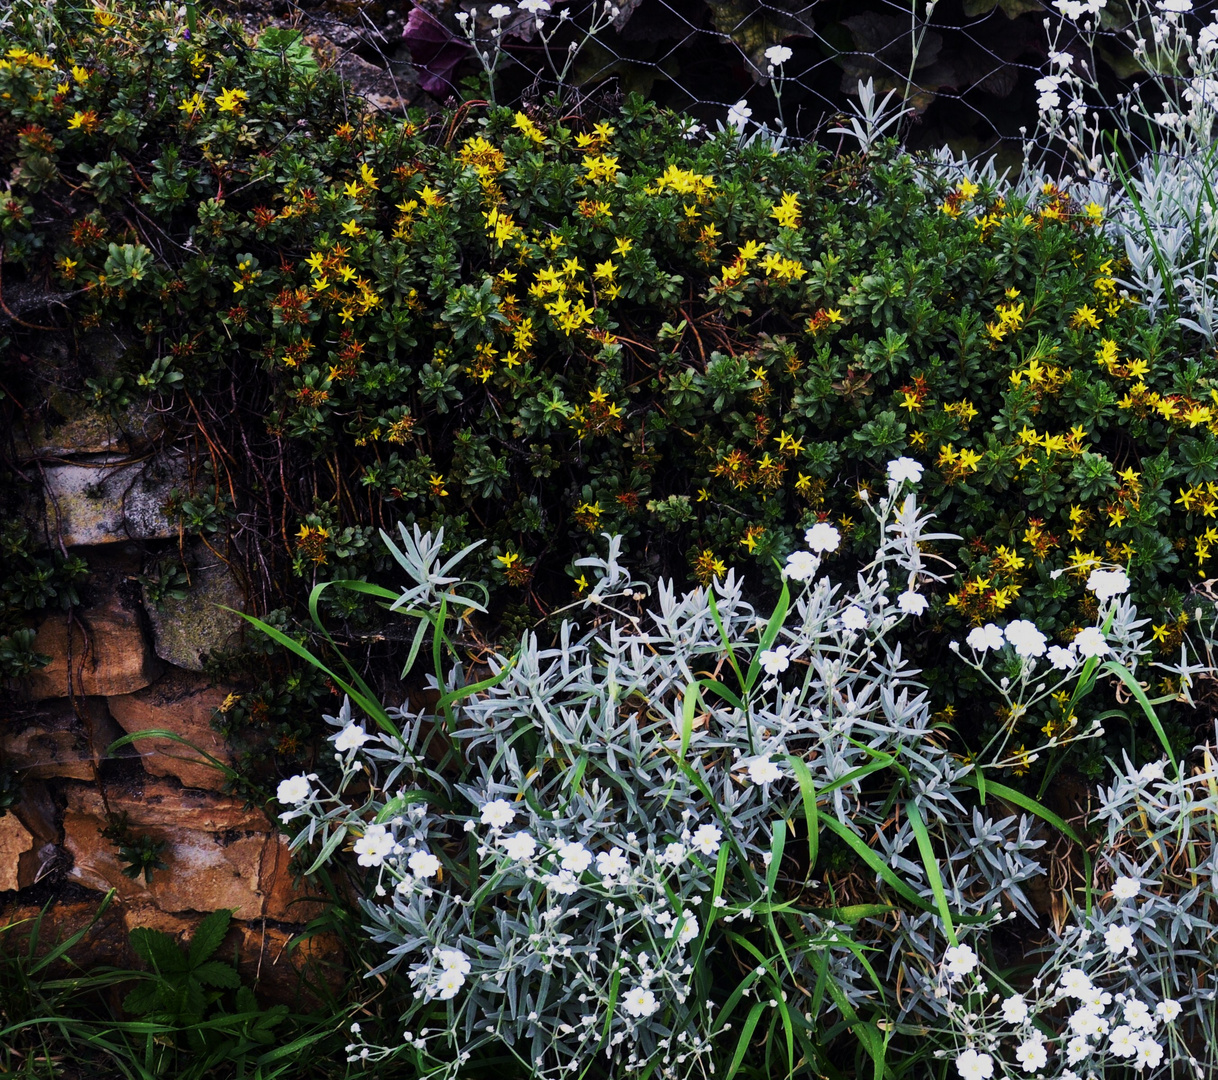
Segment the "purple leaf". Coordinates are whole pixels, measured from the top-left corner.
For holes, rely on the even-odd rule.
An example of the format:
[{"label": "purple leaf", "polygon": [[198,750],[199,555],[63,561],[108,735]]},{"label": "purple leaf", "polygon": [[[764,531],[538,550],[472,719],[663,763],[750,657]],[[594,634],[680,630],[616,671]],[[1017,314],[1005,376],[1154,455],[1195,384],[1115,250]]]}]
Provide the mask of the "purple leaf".
[{"label": "purple leaf", "polygon": [[438,97],[444,97],[451,93],[454,85],[452,77],[455,70],[471,51],[468,42],[457,37],[437,19],[422,8],[416,6],[411,10],[403,32],[403,37],[409,48],[412,62],[418,70],[420,88]]}]

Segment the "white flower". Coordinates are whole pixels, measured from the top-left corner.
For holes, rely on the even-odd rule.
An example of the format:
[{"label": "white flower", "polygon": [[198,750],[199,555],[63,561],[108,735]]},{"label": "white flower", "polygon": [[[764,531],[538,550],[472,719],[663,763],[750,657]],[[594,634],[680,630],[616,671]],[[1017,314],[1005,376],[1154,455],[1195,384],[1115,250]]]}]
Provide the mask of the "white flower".
[{"label": "white flower", "polygon": [[1022,657],[1034,657],[1043,655],[1046,650],[1047,640],[1044,634],[1030,621],[1021,619],[1013,621],[1006,627],[1004,632],[1007,639],[1014,647],[1017,654]]},{"label": "white flower", "polygon": [[450,1000],[457,994],[466,981],[465,976],[456,970],[449,969],[442,971],[436,982],[432,984],[435,996],[442,1000]]},{"label": "white flower", "polygon": [[517,860],[526,860],[532,857],[536,849],[536,843],[533,837],[526,831],[519,831],[503,840],[504,853],[510,858]]},{"label": "white flower", "polygon": [[546,0],[520,0],[518,5],[519,9],[531,14],[541,14],[550,11],[552,5]]},{"label": "white flower", "polygon": [[1071,649],[1055,645],[1050,647],[1047,652],[1047,658],[1055,670],[1070,670],[1076,666],[1078,662],[1077,658]]},{"label": "white flower", "polygon": [[715,825],[709,823],[700,825],[693,833],[690,839],[693,846],[705,856],[712,856],[716,854],[719,848],[723,832]]},{"label": "white flower", "polygon": [[510,803],[502,799],[497,799],[484,804],[481,810],[481,822],[496,829],[505,827],[512,822],[515,812]]},{"label": "white flower", "polygon": [[1034,85],[1036,90],[1041,93],[1045,93],[1057,89],[1063,77],[1058,75],[1049,75],[1036,80]]},{"label": "white flower", "polygon": [[1197,42],[1197,46],[1200,51],[1205,54],[1218,50],[1218,21],[1202,28],[1198,35]]},{"label": "white flower", "polygon": [[277,799],[281,804],[290,805],[297,805],[307,801],[313,796],[313,790],[306,775],[300,774],[280,782],[277,789]]},{"label": "white flower", "polygon": [[496,4],[489,9],[488,14],[491,19],[501,20],[511,15],[511,8],[503,4]]},{"label": "white flower", "polygon": [[810,580],[815,574],[819,561],[815,555],[808,551],[800,550],[792,553],[787,557],[785,572],[786,576],[795,580],[802,581]]},{"label": "white flower", "polygon": [[1061,102],[1060,95],[1055,91],[1048,91],[1040,94],[1037,99],[1038,110],[1043,113],[1059,107]]},{"label": "white flower", "polygon": [[1114,882],[1112,891],[1115,898],[1119,900],[1130,899],[1137,895],[1140,889],[1140,884],[1139,880],[1126,876],[1122,875],[1117,877]]},{"label": "white flower", "polygon": [[426,879],[436,876],[440,869],[440,862],[434,855],[425,851],[416,851],[409,856],[408,863],[411,871],[416,877]]},{"label": "white flower", "polygon": [[470,16],[468,12],[457,12],[454,17],[463,27],[469,20]]},{"label": "white flower", "polygon": [[1161,1019],[1166,1022],[1171,1022],[1181,1014],[1182,1008],[1179,1003],[1172,999],[1166,999],[1156,1004],[1155,1009],[1155,1014]]},{"label": "white flower", "polygon": [[1076,21],[1087,15],[1097,15],[1105,8],[1106,0],[1054,0],[1054,5],[1066,18]]},{"label": "white flower", "polygon": [[1098,600],[1102,601],[1127,592],[1130,586],[1129,579],[1123,570],[1107,570],[1095,569],[1090,572],[1085,588],[1095,593]]},{"label": "white flower", "polygon": [[1099,657],[1104,655],[1110,651],[1103,632],[1098,627],[1086,627],[1078,632],[1074,639],[1073,644],[1083,658]]},{"label": "white flower", "polygon": [[1092,1045],[1084,1035],[1075,1035],[1069,1041],[1066,1048],[1067,1062],[1072,1065],[1078,1063],[1092,1053]]},{"label": "white flower", "polygon": [[887,462],[887,474],[890,481],[897,484],[907,481],[915,483],[919,482],[922,476],[924,468],[922,464],[915,459],[903,456]]},{"label": "white flower", "polygon": [[1038,1032],[1037,1035],[1022,1042],[1016,1048],[1015,1054],[1018,1061],[1025,1072],[1035,1072],[1044,1067],[1047,1062],[1047,1051],[1044,1043]]},{"label": "white flower", "polygon": [[459,950],[450,948],[442,948],[437,951],[436,960],[444,971],[455,971],[464,978],[471,972],[471,963],[464,953]]},{"label": "white flower", "polygon": [[661,855],[659,861],[665,864],[676,866],[685,860],[686,853],[686,849],[684,845],[678,842],[668,843]]},{"label": "white flower", "polygon": [[[684,921],[677,938],[679,946],[684,946],[698,936],[700,928],[696,915],[689,911],[683,911],[680,916]],[[672,938],[675,927],[675,921],[669,928],[665,935]]]},{"label": "white flower", "polygon": [[583,872],[590,866],[593,856],[580,842],[562,842],[559,847],[559,853],[562,869],[573,874],[578,874]]},{"label": "white flower", "polygon": [[955,980],[974,970],[978,963],[978,958],[975,952],[967,945],[958,945],[947,949],[945,955],[949,978]]},{"label": "white flower", "polygon": [[1148,1032],[1153,1030],[1155,1026],[1155,1019],[1146,1003],[1136,998],[1131,998],[1125,1001],[1123,1013],[1125,1021],[1136,1029]]},{"label": "white flower", "polygon": [[363,836],[354,843],[354,850],[358,857],[357,861],[359,865],[367,867],[382,865],[385,857],[392,853],[395,843],[393,836],[382,824],[372,824],[367,827]]},{"label": "white flower", "polygon": [[1077,998],[1092,990],[1092,983],[1088,976],[1080,970],[1071,968],[1062,972],[1059,983],[1059,990],[1064,995]]},{"label": "white flower", "polygon": [[764,55],[769,64],[776,66],[781,65],[790,60],[793,54],[791,49],[785,46],[779,45],[775,45],[765,50]]},{"label": "white flower", "polygon": [[852,630],[861,630],[866,628],[868,624],[867,615],[861,607],[852,604],[845,608],[841,615],[842,624],[845,629]]},{"label": "white flower", "polygon": [[1165,768],[1164,763],[1161,759],[1160,761],[1148,763],[1140,768],[1137,774],[1137,778],[1143,782],[1148,783],[1154,780],[1163,780]]},{"label": "white flower", "polygon": [[1137,1046],[1138,1040],[1132,1028],[1127,1025],[1120,1025],[1112,1030],[1109,1040],[1109,1051],[1117,1057],[1134,1057],[1137,1053]]},{"label": "white flower", "polygon": [[768,753],[753,760],[748,767],[749,777],[753,784],[760,786],[774,782],[782,778],[783,774],[778,764],[772,761]]},{"label": "white flower", "polygon": [[1154,1069],[1161,1063],[1163,1056],[1163,1047],[1152,1039],[1144,1037],[1137,1042],[1137,1059],[1135,1063],[1135,1068],[1140,1069],[1147,1066]]},{"label": "white flower", "polygon": [[659,1008],[658,1002],[653,992],[641,987],[634,987],[626,993],[622,999],[623,1008],[633,1017],[640,1018],[649,1016]]},{"label": "white flower", "polygon": [[629,863],[621,848],[614,846],[607,852],[601,852],[596,855],[597,871],[603,878],[611,878],[627,872],[629,868]]},{"label": "white flower", "polygon": [[1172,14],[1183,14],[1193,11],[1193,4],[1192,0],[1159,0],[1157,6],[1160,11]]},{"label": "white flower", "polygon": [[369,737],[361,726],[350,722],[343,730],[333,737],[335,749],[340,752],[344,752],[358,748],[368,741]]},{"label": "white flower", "polygon": [[752,115],[752,111],[745,100],[742,99],[729,108],[727,119],[728,125],[738,130],[742,130],[747,120]]},{"label": "white flower", "polygon": [[925,612],[929,606],[927,598],[911,589],[898,595],[898,609],[905,614],[919,615]]},{"label": "white flower", "polygon": [[760,652],[759,661],[764,671],[770,675],[776,675],[786,670],[789,666],[790,649],[785,645],[773,650],[767,650]]},{"label": "white flower", "polygon": [[1126,925],[1112,925],[1105,930],[1104,937],[1107,949],[1113,955],[1127,954],[1132,956],[1136,951],[1132,930]]},{"label": "white flower", "polygon": [[966,642],[970,647],[979,652],[984,652],[988,650],[996,650],[1002,648],[1005,643],[1003,632],[999,626],[991,622],[982,627],[972,629],[966,638]]},{"label": "white flower", "polygon": [[956,1057],[956,1067],[963,1080],[987,1080],[994,1075],[993,1059],[990,1055],[969,1048]]},{"label": "white flower", "polygon": [[563,868],[558,874],[545,875],[542,879],[548,888],[562,895],[570,895],[577,891],[580,883],[573,873]]},{"label": "white flower", "polygon": [[1086,1038],[1100,1035],[1107,1031],[1109,1026],[1108,1021],[1097,1013],[1085,1007],[1076,1010],[1069,1018],[1070,1030],[1077,1036]]},{"label": "white flower", "polygon": [[839,530],[831,524],[824,522],[818,522],[805,532],[805,542],[813,552],[834,552],[840,546],[841,536]]},{"label": "white flower", "polygon": [[1022,1023],[1028,1016],[1028,1009],[1024,997],[1020,994],[1016,994],[1004,1001],[1002,1008],[1002,1016],[1005,1021],[1012,1024]]},{"label": "white flower", "polygon": [[1079,1000],[1090,1010],[1100,1014],[1112,1001],[1112,996],[1109,992],[1093,986],[1079,996]]}]

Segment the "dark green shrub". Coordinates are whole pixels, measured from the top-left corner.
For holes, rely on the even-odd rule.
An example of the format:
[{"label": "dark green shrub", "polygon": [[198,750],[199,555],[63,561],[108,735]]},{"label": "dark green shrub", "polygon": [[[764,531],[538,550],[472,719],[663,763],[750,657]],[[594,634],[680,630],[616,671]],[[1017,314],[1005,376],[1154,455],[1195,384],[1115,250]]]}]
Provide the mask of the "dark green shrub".
[{"label": "dark green shrub", "polygon": [[[301,52],[222,21],[200,22],[188,41],[176,23],[118,8],[62,15],[53,60],[23,13],[9,27],[0,82],[6,122],[19,133],[3,164],[16,170],[0,216],[8,278],[54,275],[79,326],[134,326],[125,375],[97,395],[144,391],[206,437],[212,480],[174,505],[190,530],[242,535],[265,567],[359,578],[379,572],[375,529],[397,520],[444,531],[453,548],[486,537],[473,567],[492,590],[502,633],[539,620],[587,587],[573,562],[615,531],[649,554],[651,572],[708,579],[736,565],[760,588],[811,521],[834,520],[847,536],[841,566],[874,542],[858,503],[899,453],[924,461],[926,504],[963,540],[938,552],[959,567],[955,584],[934,598],[923,660],[974,623],[1028,616],[1066,642],[1090,616],[1080,577],[1101,559],[1126,564],[1164,647],[1178,645],[1184,589],[1207,570],[1218,535],[1218,423],[1208,370],[1170,325],[1154,326],[1117,285],[1121,262],[1101,230],[1102,212],[1051,186],[1027,199],[962,180],[954,186],[890,145],[871,155],[833,158],[813,145],[786,152],[726,132],[711,138],[634,97],[616,114],[535,115],[464,107],[449,118],[371,116]],[[945,704],[972,687],[935,686]]]}]

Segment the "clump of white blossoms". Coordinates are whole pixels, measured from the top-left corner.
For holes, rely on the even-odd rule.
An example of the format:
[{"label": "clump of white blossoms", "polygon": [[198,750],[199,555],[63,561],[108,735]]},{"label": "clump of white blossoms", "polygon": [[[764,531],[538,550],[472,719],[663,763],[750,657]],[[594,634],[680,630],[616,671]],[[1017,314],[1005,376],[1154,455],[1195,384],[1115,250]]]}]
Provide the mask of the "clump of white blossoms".
[{"label": "clump of white blossoms", "polygon": [[[917,461],[889,462],[887,491],[867,504],[878,525],[879,547],[848,585],[831,581],[822,566],[843,544],[842,531],[826,522],[809,523],[803,548],[787,558],[780,597],[767,617],[747,602],[735,573],[685,593],[662,581],[644,609],[645,589],[620,566],[620,539],[608,537],[607,556],[579,560],[592,582],[581,601],[589,626],[565,622],[548,645],[526,633],[510,656],[492,655],[489,677],[473,684],[454,650],[430,677],[445,709],[385,709],[392,728],[372,734],[345,709],[331,722],[343,779],[334,793],[320,787],[300,806],[308,823],[291,841],[294,852],[312,846],[316,865],[348,855],[367,875],[362,907],[366,930],[385,955],[373,978],[405,967],[412,987],[397,1030],[430,1032],[424,1043],[364,1045],[372,1057],[414,1053],[419,1074],[451,1079],[480,1046],[515,1055],[537,1080],[570,1076],[595,1059],[614,1076],[651,1070],[667,1079],[708,1075],[752,1004],[739,996],[727,1007],[706,981],[709,955],[726,948],[728,924],[751,919],[750,935],[771,933],[759,897],[773,896],[774,915],[799,919],[797,934],[781,939],[788,961],[749,975],[751,989],[765,1000],[794,999],[824,971],[844,994],[825,1010],[874,1009],[876,1002],[850,926],[833,920],[830,893],[788,909],[790,896],[815,886],[791,881],[785,868],[813,812],[820,830],[876,853],[876,894],[902,918],[875,920],[866,933],[899,963],[909,1023],[938,1023],[943,1009],[927,980],[942,956],[944,933],[911,819],[916,808],[933,849],[949,853],[961,888],[949,900],[979,935],[1001,901],[1032,917],[1024,885],[1043,871],[1030,818],[974,812],[973,763],[962,763],[935,734],[930,701],[896,640],[946,577],[925,552],[939,538],[909,487],[922,477]],[[425,613],[460,591],[438,537],[402,529],[405,551],[393,550],[411,577],[402,607]],[[971,981],[978,957],[971,944],[955,946],[948,966]]]}]

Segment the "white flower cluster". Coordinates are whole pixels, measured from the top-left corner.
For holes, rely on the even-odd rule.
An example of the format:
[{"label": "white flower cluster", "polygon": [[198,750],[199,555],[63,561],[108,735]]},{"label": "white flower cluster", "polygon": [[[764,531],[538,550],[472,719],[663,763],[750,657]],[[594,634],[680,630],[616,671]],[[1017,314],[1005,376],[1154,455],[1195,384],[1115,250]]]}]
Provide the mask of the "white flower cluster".
[{"label": "white flower cluster", "polygon": [[[415,1036],[441,1014],[444,1034],[427,1038],[432,1059],[458,1070],[463,1056],[498,1040],[534,1050],[533,1075],[551,1080],[606,1053],[609,1074],[627,1076],[654,1065],[656,1076],[709,1075],[720,1020],[715,1003],[700,999],[694,970],[723,945],[723,922],[754,917],[772,879],[780,826],[804,822],[804,772],[811,776],[822,820],[871,844],[882,862],[929,895],[908,813],[892,828],[892,808],[863,781],[881,754],[901,755],[913,801],[924,799],[932,844],[951,857],[961,914],[989,918],[1002,900],[1033,917],[1023,886],[1042,871],[1036,854],[1043,845],[1027,817],[958,812],[974,801],[959,760],[936,739],[928,698],[889,632],[926,608],[917,584],[938,579],[922,558],[931,531],[908,486],[920,482],[923,466],[909,458],[889,462],[887,492],[873,502],[881,546],[847,592],[818,570],[842,546],[842,530],[828,522],[812,523],[787,569],[809,559],[813,570],[788,595],[781,620],[758,617],[734,575],[684,594],[662,581],[646,618],[614,617],[613,597],[638,591],[617,560],[621,541],[610,537],[607,557],[588,560],[590,629],[566,623],[548,647],[525,634],[513,659],[493,658],[494,684],[453,702],[453,724],[426,713],[386,710],[400,734],[371,734],[344,709],[331,736],[344,776],[337,793],[303,774],[283,781],[280,802],[309,819],[291,845],[319,844],[326,858],[348,850],[367,876],[363,923],[386,957],[374,976],[406,965],[415,991],[401,1021]],[[789,949],[790,970],[753,975],[754,990],[777,998],[812,977],[821,961],[853,1006],[869,1008],[867,981],[854,951],[829,945],[813,956],[807,943],[849,933],[810,909],[801,913],[811,936]],[[926,909],[882,930],[884,947],[932,971],[943,944],[935,912]],[[742,694],[706,676],[725,653],[755,657]],[[972,943],[952,947],[944,977],[972,985],[979,962]],[[910,1017],[925,1025],[943,1018],[929,988],[918,983],[907,1000]],[[465,671],[455,668],[435,675],[435,687],[445,693],[467,686]],[[426,609],[425,585],[418,584],[410,605]],[[1129,948],[1114,932],[1109,960]],[[776,628],[763,650],[755,642],[767,626]]]},{"label": "white flower cluster", "polygon": [[[999,1011],[1002,1024],[1015,1030],[993,1032],[985,1022],[985,1010],[1000,999],[995,994],[981,1012],[969,1012],[963,1004],[953,1004],[948,1015],[965,1026],[967,1046],[955,1056],[956,1069],[962,1080],[987,1080],[1003,1069],[995,1055],[1003,1055],[1002,1042],[1012,1038],[1011,1053],[1020,1073],[1041,1074],[1053,1054],[1061,1055],[1060,1080],[1084,1080],[1076,1067],[1090,1076],[1103,1075],[1105,1065],[1130,1064],[1139,1072],[1162,1064],[1165,1054],[1163,1026],[1172,1024],[1183,1012],[1181,1004],[1169,996],[1150,1005],[1139,994],[1106,989],[1082,965],[1098,963],[1094,951],[1083,949],[1076,964],[1064,960],[1071,952],[1065,948],[1054,956],[1028,992],[1011,994],[1002,999]],[[1113,911],[1102,935],[1105,947],[1098,973],[1109,979],[1137,952],[1134,930]],[[949,985],[980,967],[975,953],[965,945],[945,953],[943,970]],[[1119,874],[1111,892],[1119,904],[1134,899],[1141,890],[1141,881]],[[1075,926],[1066,937],[1078,949],[1086,945],[1092,933],[1088,928]],[[1057,1034],[1047,1034],[1063,1003],[1074,1003]],[[984,995],[986,988],[979,974],[973,990]],[[1003,1070],[1000,1075],[1012,1075],[1016,1070]]]}]

